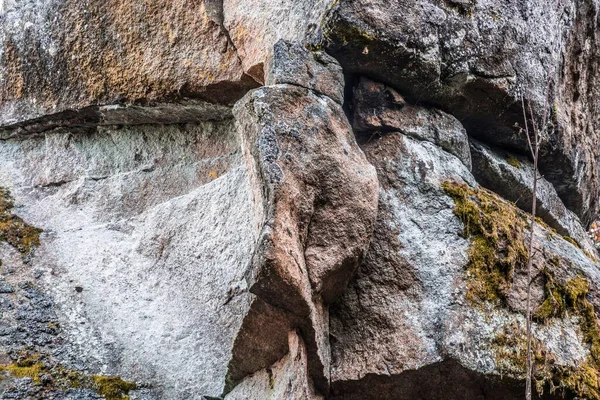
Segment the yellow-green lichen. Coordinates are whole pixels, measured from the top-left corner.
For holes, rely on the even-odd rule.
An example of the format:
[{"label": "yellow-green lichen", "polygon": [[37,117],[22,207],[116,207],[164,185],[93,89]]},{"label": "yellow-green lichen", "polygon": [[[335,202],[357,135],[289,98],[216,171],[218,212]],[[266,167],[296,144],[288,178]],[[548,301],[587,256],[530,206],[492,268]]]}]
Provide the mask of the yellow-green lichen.
[{"label": "yellow-green lichen", "polygon": [[41,384],[41,377],[45,369],[44,364],[39,361],[39,358],[35,357],[23,359],[12,364],[1,366],[0,364],[0,371],[6,372],[8,374],[17,378],[30,378],[37,385]]},{"label": "yellow-green lichen", "polygon": [[6,189],[0,188],[0,242],[5,242],[9,244],[19,251],[24,256],[30,253],[33,248],[39,246],[40,242],[39,236],[42,231],[25,223],[21,218],[11,213],[14,206],[12,198]]},{"label": "yellow-green lichen", "polygon": [[[454,212],[464,224],[464,236],[470,238],[469,261],[466,267],[467,275],[467,298],[476,305],[486,301],[505,306],[506,293],[512,281],[512,274],[515,269],[525,269],[528,258],[524,233],[527,227],[527,215],[488,190],[480,188],[474,190],[465,184],[449,181],[441,186],[455,202]],[[594,307],[587,298],[590,288],[588,282],[581,276],[561,281],[551,272],[559,267],[560,259],[549,259],[549,265],[541,271],[544,281],[544,299],[534,313],[534,319],[542,325],[552,318],[577,317],[585,345],[589,348],[590,356],[576,367],[558,365],[553,355],[546,350],[542,343],[533,338],[532,347],[536,388],[540,395],[545,389],[553,393],[566,393],[585,399],[600,400],[600,331]],[[526,334],[522,326],[515,325],[502,330],[491,343],[498,371],[518,379],[523,379],[525,375],[526,345]]]},{"label": "yellow-green lichen", "polygon": [[105,397],[105,399],[110,400],[128,399],[127,395],[130,391],[138,389],[135,383],[126,381],[119,377],[111,376],[94,375],[89,378],[92,383],[91,388],[101,395]]},{"label": "yellow-green lichen", "polygon": [[600,369],[600,330],[594,307],[587,298],[590,289],[589,284],[583,277],[578,277],[568,280],[564,283],[558,282],[554,276],[549,270],[545,270],[544,273],[546,281],[545,290],[545,298],[541,305],[534,314],[535,318],[542,322],[554,317],[564,317],[567,313],[578,317],[584,341],[589,346],[591,361]]},{"label": "yellow-green lichen", "polygon": [[93,375],[88,375],[78,371],[68,369],[60,365],[51,367],[42,362],[39,355],[35,354],[19,358],[17,362],[6,365],[0,365],[0,371],[16,378],[30,378],[34,385],[42,385],[42,376],[47,375],[51,377],[50,384],[46,385],[48,389],[57,389],[66,390],[70,388],[86,388],[94,391],[108,400],[128,400],[130,391],[137,389],[137,385],[133,382],[126,381],[119,377],[115,376]]},{"label": "yellow-green lichen", "polygon": [[460,218],[464,225],[464,236],[470,238],[469,259],[466,269],[469,278],[467,282],[467,298],[474,303],[488,302],[505,304],[506,293],[512,281],[512,275],[516,267],[523,267],[527,262],[528,252],[524,242],[524,232],[527,220],[524,214],[513,205],[503,200],[491,191],[482,188],[472,189],[468,185],[451,181],[442,184],[444,191],[455,201],[454,213]]},{"label": "yellow-green lichen", "polygon": [[[553,393],[557,390],[568,391],[582,398],[600,400],[600,387],[599,383],[600,369],[600,331],[594,308],[587,298],[590,288],[588,282],[582,277],[572,278],[563,283],[558,281],[550,269],[545,269],[543,273],[545,281],[545,293],[544,300],[534,314],[534,318],[542,323],[552,318],[562,318],[570,315],[578,318],[584,342],[589,348],[590,355],[587,360],[576,368],[554,366],[552,370],[539,378]],[[552,259],[550,263],[557,263]]]},{"label": "yellow-green lichen", "polygon": [[569,236],[563,236],[563,239],[570,243],[576,247],[580,249],[581,249],[581,247],[579,243],[576,240]]},{"label": "yellow-green lichen", "polygon": [[[508,375],[514,378],[524,379],[526,371],[526,359],[527,345],[526,332],[523,326],[515,323],[504,327],[497,334],[491,343],[494,351],[494,358],[497,370],[503,375]],[[533,338],[532,343],[532,361],[536,367],[536,371],[540,372],[545,371],[546,365],[553,362],[553,358],[542,343]]]},{"label": "yellow-green lichen", "polygon": [[513,156],[509,156],[506,160],[508,164],[516,168],[520,168],[521,167],[521,163],[520,162],[517,158]]}]

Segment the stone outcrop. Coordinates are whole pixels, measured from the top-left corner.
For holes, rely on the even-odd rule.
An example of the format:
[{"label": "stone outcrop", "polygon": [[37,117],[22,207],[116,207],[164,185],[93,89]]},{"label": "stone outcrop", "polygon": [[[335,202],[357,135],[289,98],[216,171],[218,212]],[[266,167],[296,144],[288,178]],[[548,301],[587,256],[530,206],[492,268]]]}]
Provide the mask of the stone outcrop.
[{"label": "stone outcrop", "polygon": [[79,111],[101,105],[120,103],[150,105],[161,102],[177,103],[178,99],[193,98],[221,104],[232,104],[256,83],[244,73],[239,56],[211,7],[202,2],[182,0],[165,3],[158,1],[108,2],[92,0],[88,1],[49,0],[45,1],[5,1],[0,32],[1,58],[0,125],[6,126],[20,125],[59,113],[62,120],[58,125],[63,126],[70,120],[78,126]]},{"label": "stone outcrop", "polygon": [[[594,0],[540,1],[401,0],[191,1],[8,0],[0,8],[0,399],[223,399],[522,399],[525,383],[527,288],[531,288],[534,399],[578,398],[600,400],[600,258],[585,229],[599,214],[599,74],[599,5]],[[525,123],[544,131],[539,171],[535,172],[524,134]],[[527,281],[527,262],[531,256],[533,280]],[[535,221],[530,214],[534,195],[538,205]]]},{"label": "stone outcrop", "polygon": [[471,136],[527,153],[525,138],[520,132],[524,125],[521,98],[522,93],[534,110],[536,119],[549,112],[554,129],[544,147],[541,159],[541,171],[556,189],[567,206],[589,224],[598,211],[598,150],[592,143],[598,143],[599,119],[594,105],[599,93],[598,62],[600,39],[598,31],[598,3],[588,0],[575,0],[564,2],[530,0],[467,2],[420,0],[393,1],[389,0],[352,0],[340,2],[330,10],[322,34],[327,51],[339,60],[347,72],[365,75],[392,86],[414,102],[428,103],[449,112],[462,121]]},{"label": "stone outcrop", "polygon": [[[473,172],[479,183],[499,194],[506,199],[514,202],[517,206],[526,211],[531,212],[533,193],[534,167],[527,158],[504,152],[504,157],[488,147],[473,140],[471,146],[474,162]],[[537,213],[545,222],[560,234],[576,241],[578,245],[591,254],[595,254],[593,243],[589,239],[587,233],[573,212],[567,209],[560,199],[554,187],[539,175],[537,191]]]}]

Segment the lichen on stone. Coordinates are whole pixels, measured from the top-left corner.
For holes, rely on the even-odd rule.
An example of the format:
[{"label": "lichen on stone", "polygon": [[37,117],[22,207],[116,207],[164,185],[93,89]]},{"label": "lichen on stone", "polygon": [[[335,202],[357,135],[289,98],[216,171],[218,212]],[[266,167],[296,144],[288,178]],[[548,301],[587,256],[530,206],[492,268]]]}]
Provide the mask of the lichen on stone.
[{"label": "lichen on stone", "polygon": [[527,265],[528,253],[525,243],[524,236],[527,220],[524,213],[489,190],[482,188],[472,189],[468,185],[451,181],[442,183],[443,190],[455,201],[454,213],[460,218],[464,225],[463,237],[470,238],[469,261],[466,267],[469,278],[467,282],[467,298],[474,303],[485,301],[495,303],[505,304],[506,298],[506,293],[512,282],[512,276],[515,269]]},{"label": "lichen on stone", "polygon": [[516,168],[521,168],[521,164],[519,160],[513,156],[509,156],[506,160],[508,164]]},{"label": "lichen on stone", "polygon": [[28,255],[33,248],[40,245],[40,241],[39,237],[42,230],[27,224],[19,217],[11,213],[14,206],[13,200],[9,192],[5,188],[0,188],[0,242],[5,242],[9,244],[19,251],[23,257]]},{"label": "lichen on stone", "polygon": [[[467,299],[476,305],[486,301],[505,307],[506,293],[512,283],[512,276],[515,268],[525,269],[528,258],[524,234],[527,227],[527,215],[512,204],[501,199],[491,191],[481,188],[474,189],[465,184],[449,181],[442,184],[443,189],[455,202],[454,212],[464,224],[464,236],[470,239],[469,260],[467,267]],[[540,305],[534,312],[534,320],[541,325],[553,318],[577,317],[584,343],[589,349],[589,358],[578,366],[556,365],[556,358],[536,337],[532,338],[532,348],[536,385],[539,395],[546,389],[553,393],[568,393],[581,398],[600,400],[600,330],[594,307],[587,298],[590,288],[586,278],[579,276],[560,282],[553,272],[559,267],[560,261],[553,257],[541,271],[544,281],[544,297]],[[491,343],[498,372],[520,379],[525,377],[526,343],[526,334],[522,326],[512,325],[498,333]]]},{"label": "lichen on stone", "polygon": [[[64,390],[80,388],[84,388],[92,390],[107,400],[129,400],[129,392],[138,388],[137,383],[126,381],[121,378],[116,376],[94,375],[88,375],[79,371],[69,369],[61,365],[57,365],[51,366],[45,362],[40,354],[36,353],[31,354],[24,352],[16,362],[6,365],[0,365],[0,372],[18,379],[29,378],[34,385],[41,386],[48,390]],[[49,379],[43,379],[46,375]]]}]

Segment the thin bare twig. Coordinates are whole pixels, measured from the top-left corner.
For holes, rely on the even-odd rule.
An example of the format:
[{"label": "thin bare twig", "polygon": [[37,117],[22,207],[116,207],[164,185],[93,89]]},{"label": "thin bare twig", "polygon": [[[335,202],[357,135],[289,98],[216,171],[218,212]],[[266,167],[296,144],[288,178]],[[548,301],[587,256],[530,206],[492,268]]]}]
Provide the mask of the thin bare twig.
[{"label": "thin bare twig", "polygon": [[[533,373],[532,356],[532,323],[531,300],[531,290],[533,262],[533,254],[534,232],[536,224],[537,198],[537,189],[539,176],[538,171],[539,153],[542,140],[547,136],[549,127],[550,91],[552,82],[550,68],[549,67],[546,85],[542,119],[540,128],[538,127],[532,107],[531,102],[528,102],[528,109],[531,120],[531,132],[529,128],[524,96],[521,92],[521,98],[527,142],[534,162],[534,170],[532,204],[530,228],[529,254],[527,268],[527,336],[526,385],[526,400],[532,400],[532,377]],[[556,33],[555,46],[555,52],[559,52],[562,44],[562,32],[563,24],[561,20]],[[560,0],[556,3],[560,4]]]},{"label": "thin bare twig", "polygon": [[527,321],[527,350],[526,367],[527,371],[526,378],[526,400],[531,400],[532,392],[532,338],[531,327],[532,323],[531,312],[531,280],[533,265],[533,254],[534,232],[536,220],[537,194],[537,180],[538,178],[537,169],[539,150],[539,138],[533,117],[531,106],[529,111],[532,118],[533,142],[526,117],[524,98],[522,96],[522,105],[524,113],[525,123],[525,131],[527,139],[534,161],[534,179],[533,184],[532,207],[530,227],[529,254],[527,268],[527,301],[526,305],[527,311],[526,317]]}]

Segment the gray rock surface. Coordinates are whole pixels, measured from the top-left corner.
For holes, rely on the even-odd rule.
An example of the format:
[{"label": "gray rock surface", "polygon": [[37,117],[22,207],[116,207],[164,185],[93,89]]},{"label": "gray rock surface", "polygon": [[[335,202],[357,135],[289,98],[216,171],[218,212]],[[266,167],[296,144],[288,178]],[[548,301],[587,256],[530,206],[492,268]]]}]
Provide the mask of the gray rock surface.
[{"label": "gray rock surface", "polygon": [[[476,185],[474,177],[458,158],[427,142],[420,142],[398,133],[391,133],[362,145],[367,157],[377,167],[380,183],[380,200],[378,221],[369,251],[355,279],[341,299],[331,308],[332,386],[333,399],[410,399],[418,393],[428,393],[427,398],[437,398],[443,393],[450,398],[489,398],[520,399],[523,393],[505,380],[499,385],[501,378],[523,379],[524,369],[506,360],[510,368],[506,368],[504,358],[513,350],[518,360],[524,354],[519,341],[525,325],[525,263],[517,263],[511,273],[505,302],[481,301],[471,297],[471,290],[487,283],[477,281],[478,272],[469,266],[476,258],[472,237],[460,235],[464,225],[454,212],[455,204],[442,187],[445,182],[461,182],[466,187]],[[583,275],[593,288],[600,283],[597,264],[577,248],[549,230],[540,228],[535,235],[536,249],[544,249],[535,258],[536,277],[549,268],[555,279],[566,281]],[[568,316],[534,324],[534,338],[542,343],[557,365],[579,368],[589,355],[589,343],[582,341],[578,323]],[[545,282],[538,277],[534,283],[534,309],[541,307]],[[505,347],[504,335],[514,341]],[[499,265],[487,264],[484,268],[494,270]],[[472,371],[480,374],[466,378]]]},{"label": "gray rock surface", "polygon": [[280,40],[275,44],[270,61],[267,65],[265,81],[267,85],[284,84],[291,84],[307,88],[324,95],[342,105],[344,98],[344,79],[341,67],[337,61],[327,54],[321,51],[310,51],[300,43]]},{"label": "gray rock surface", "polygon": [[281,38],[287,41],[302,43],[310,38],[322,21],[325,13],[331,5],[331,0],[283,0],[275,2],[268,0],[241,1],[237,0],[222,0],[222,6],[224,18],[224,25],[239,55],[245,73],[261,83],[265,82],[265,67],[268,63],[274,46]]},{"label": "gray rock surface", "polygon": [[[535,400],[574,398],[600,400],[600,268],[583,230],[599,210],[599,109],[599,5],[597,0],[569,0],[559,3],[536,0],[280,0],[203,0],[145,1],[0,0],[0,398],[41,400],[302,399],[457,399],[523,399],[525,377],[527,290],[531,288]],[[541,221],[530,231],[533,170],[524,137],[521,94],[538,124],[543,114],[550,115],[542,147],[539,199]],[[528,241],[533,238],[532,281],[527,280]]]},{"label": "gray rock surface", "polygon": [[[527,158],[504,152],[505,158],[490,148],[474,140],[471,143],[473,159],[473,173],[479,183],[497,193],[506,199],[513,202],[524,211],[531,212],[534,172],[533,165]],[[543,177],[539,175],[537,193],[537,213],[543,221],[556,230],[559,234],[572,238],[586,251],[596,258],[597,253],[593,244],[590,240],[587,233],[574,213],[566,208],[556,192],[555,188]]]},{"label": "gray rock surface", "polygon": [[[234,129],[231,122],[175,127],[108,128],[94,135],[48,134],[42,138],[3,142],[0,152],[3,161],[0,170],[2,186],[11,188],[21,215],[30,223],[44,229],[42,243],[30,265],[43,273],[37,284],[53,297],[58,321],[66,339],[62,347],[64,353],[79,361],[70,368],[83,366],[89,372],[114,374],[152,386],[160,398],[198,398],[202,395],[219,396],[224,389],[227,366],[234,340],[250,301],[245,291],[244,275],[252,253],[255,237],[252,230],[249,181],[241,160]],[[4,268],[21,269],[4,257]]]},{"label": "gray rock surface", "polygon": [[471,169],[471,153],[469,149],[469,141],[466,131],[460,122],[454,117],[439,110],[416,106],[406,103],[400,94],[393,89],[382,84],[362,77],[354,90],[353,129],[360,134],[368,135],[378,132],[397,131],[416,139],[432,142],[459,158],[467,167]]},{"label": "gray rock surface", "polygon": [[[594,0],[573,0],[562,2],[537,0],[479,1],[468,4],[433,0],[350,0],[337,3],[329,12],[323,30],[323,39],[326,50],[338,59],[347,72],[368,76],[393,87],[412,101],[432,104],[452,114],[464,124],[469,134],[490,142],[527,152],[526,141],[519,128],[524,126],[520,94],[532,105],[536,118],[548,112],[556,129],[544,144],[541,163],[541,171],[554,186],[566,205],[588,225],[598,212],[599,203],[598,164],[599,119],[595,104],[600,86],[597,58],[600,53],[600,34],[598,28],[598,3]],[[551,89],[546,102],[547,87]]]}]

